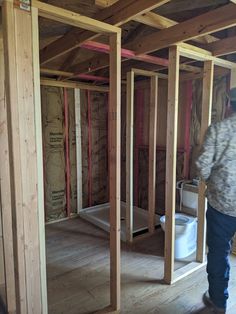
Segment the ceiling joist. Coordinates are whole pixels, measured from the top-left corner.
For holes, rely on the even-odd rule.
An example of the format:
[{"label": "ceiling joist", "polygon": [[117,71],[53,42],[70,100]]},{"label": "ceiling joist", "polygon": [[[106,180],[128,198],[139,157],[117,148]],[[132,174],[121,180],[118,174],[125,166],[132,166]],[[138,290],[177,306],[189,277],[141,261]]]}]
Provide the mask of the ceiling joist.
[{"label": "ceiling joist", "polygon": [[213,56],[221,56],[231,54],[235,52],[236,52],[236,36],[232,36],[215,42],[207,45],[206,47],[212,52]]},{"label": "ceiling joist", "polygon": [[229,4],[227,5],[188,20],[171,27],[155,33],[145,36],[141,37],[138,41],[136,40],[129,44],[127,48],[135,51],[138,53],[149,53],[181,42],[186,41],[214,32],[231,27],[236,25],[236,8],[235,4]]},{"label": "ceiling joist", "polygon": [[[119,26],[131,20],[136,16],[143,13],[147,12],[170,1],[171,0],[125,0],[127,1],[120,0],[111,6],[102,10],[102,11],[95,16],[96,20],[108,23],[115,26]],[[44,64],[74,49],[80,46],[84,41],[94,39],[97,35],[92,32],[88,31],[82,31],[76,28],[74,28],[65,35],[49,45],[42,50],[40,54],[41,64]]]},{"label": "ceiling joist", "polygon": [[[141,15],[135,17],[134,20],[140,23],[150,26],[154,28],[161,29],[169,28],[170,27],[178,24],[178,22],[172,20],[165,17],[152,12],[148,12]],[[211,35],[206,35],[198,38],[194,38],[193,41],[204,44],[213,42],[218,40],[219,39]]]}]

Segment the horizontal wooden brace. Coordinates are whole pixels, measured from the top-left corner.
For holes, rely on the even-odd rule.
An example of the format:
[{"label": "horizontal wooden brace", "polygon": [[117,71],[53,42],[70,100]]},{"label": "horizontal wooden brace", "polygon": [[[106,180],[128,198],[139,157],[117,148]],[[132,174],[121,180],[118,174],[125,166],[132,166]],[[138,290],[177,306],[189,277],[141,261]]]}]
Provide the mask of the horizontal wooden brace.
[{"label": "horizontal wooden brace", "polygon": [[89,30],[96,33],[108,33],[106,34],[115,33],[121,33],[121,29],[115,26],[93,19],[71,11],[67,10],[48,4],[42,2],[37,0],[32,0],[32,6],[38,9],[39,16],[65,24],[84,29]]},{"label": "horizontal wooden brace", "polygon": [[97,86],[95,85],[78,82],[73,81],[67,82],[69,81],[60,81],[49,79],[41,78],[40,84],[44,86],[64,87],[71,88],[78,88],[84,90],[90,90],[103,92],[107,92],[109,91],[109,87],[105,86]]}]

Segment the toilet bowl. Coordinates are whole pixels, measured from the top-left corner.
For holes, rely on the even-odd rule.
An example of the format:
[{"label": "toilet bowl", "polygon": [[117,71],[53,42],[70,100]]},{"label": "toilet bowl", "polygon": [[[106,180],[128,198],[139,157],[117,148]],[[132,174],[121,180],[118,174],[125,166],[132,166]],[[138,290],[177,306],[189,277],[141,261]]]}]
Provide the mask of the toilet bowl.
[{"label": "toilet bowl", "polygon": [[[197,218],[180,213],[176,213],[175,216],[175,259],[182,259],[192,254],[196,250],[197,232]],[[162,216],[160,219],[161,226],[163,231],[165,231],[165,216]]]}]

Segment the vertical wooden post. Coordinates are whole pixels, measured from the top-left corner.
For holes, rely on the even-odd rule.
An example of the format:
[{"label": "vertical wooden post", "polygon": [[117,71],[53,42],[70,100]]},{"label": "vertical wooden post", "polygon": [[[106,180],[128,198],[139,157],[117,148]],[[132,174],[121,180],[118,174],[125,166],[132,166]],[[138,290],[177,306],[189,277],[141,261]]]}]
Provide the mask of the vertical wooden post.
[{"label": "vertical wooden post", "polygon": [[[0,104],[0,177],[1,207],[0,216],[2,213],[1,221],[2,219],[2,225],[0,228],[2,228],[4,260],[4,265],[1,265],[0,268],[5,270],[6,298],[6,304],[8,312],[12,313],[16,312],[16,303],[15,280],[14,260],[13,245],[12,219],[12,215],[11,180],[9,142],[8,130],[9,124],[7,109],[5,89],[4,61],[3,42],[2,32],[0,32]],[[0,263],[3,259],[1,258]]]},{"label": "vertical wooden post", "polygon": [[120,310],[120,154],[121,152],[120,135],[121,103],[120,105],[121,85],[121,33],[119,33],[110,35],[110,79],[109,124],[109,160],[110,170],[109,174],[110,214],[110,242],[111,280],[110,284],[111,302],[111,306],[113,310],[118,311]]},{"label": "vertical wooden post", "polygon": [[88,116],[87,114],[88,122],[88,199],[89,207],[93,206],[92,205],[92,189],[93,191],[92,184],[92,144],[92,128],[91,109],[91,101],[90,92],[91,91],[87,90],[87,101],[88,107],[87,105],[88,111]]},{"label": "vertical wooden post", "polygon": [[126,241],[131,242],[133,241],[133,140],[134,118],[134,72],[132,71],[127,73],[126,101]]},{"label": "vertical wooden post", "polygon": [[67,88],[65,88],[63,89],[64,93],[64,109],[65,129],[65,149],[66,169],[66,200],[67,216],[70,217],[71,213],[71,208],[70,185],[70,160],[69,141],[69,112],[68,97]]},{"label": "vertical wooden post", "polygon": [[184,148],[185,152],[184,153],[184,170],[183,168],[184,178],[189,179],[190,158],[191,149],[190,144],[190,135],[191,123],[192,103],[192,80],[188,81],[187,81],[185,85],[186,90],[186,94],[185,113],[185,141]]},{"label": "vertical wooden post", "polygon": [[179,62],[180,56],[178,46],[173,47],[169,48],[169,57],[168,80],[168,100],[167,123],[167,139],[166,162],[166,198],[165,205],[166,203],[165,241],[165,264],[164,279],[167,283],[171,283],[173,279],[174,267],[174,252],[175,230],[175,219],[176,197],[176,170],[177,148],[178,115],[178,108],[179,86]]},{"label": "vertical wooden post", "polygon": [[156,182],[156,152],[157,130],[157,116],[158,94],[158,76],[151,76],[151,86],[150,101],[149,124],[149,164],[148,199],[148,208],[149,222],[148,224],[149,232],[152,233],[155,231],[155,214]]},{"label": "vertical wooden post", "polygon": [[[203,87],[202,102],[201,125],[200,134],[200,144],[204,143],[203,142],[206,131],[211,122],[212,103],[213,83],[213,79],[214,65],[213,61],[204,61],[204,66]],[[198,206],[198,224],[197,247],[197,253],[196,258],[198,262],[204,262],[205,258],[206,240],[206,230],[205,207],[205,195],[206,185],[202,180],[199,185]]]},{"label": "vertical wooden post", "polygon": [[76,137],[76,146],[77,174],[77,213],[79,214],[81,209],[82,209],[82,160],[82,153],[81,148],[82,150],[81,133],[81,120],[80,99],[80,92],[79,88],[74,90],[75,100],[75,117]]},{"label": "vertical wooden post", "polygon": [[39,53],[39,37],[38,14],[38,9],[33,7],[31,8],[33,43],[32,42],[33,56],[33,62],[34,96],[35,118],[36,152],[37,150],[37,170],[38,180],[37,184],[38,188],[38,208],[39,224],[40,258],[40,264],[41,286],[42,308],[42,313],[46,314],[48,312],[47,295],[47,289],[46,266],[46,257],[45,226],[44,196],[44,181],[43,174],[44,176],[43,161],[42,124],[41,100],[40,85],[40,76]]},{"label": "vertical wooden post", "polygon": [[13,181],[11,185],[14,235],[13,233],[16,279],[17,313],[42,313],[42,308],[41,287],[40,264],[39,218],[38,207],[39,198],[37,185],[38,181],[37,164],[35,121],[34,92],[33,67],[33,41],[31,13],[21,10],[13,5],[13,1],[4,1],[3,6],[3,31],[4,41],[5,63],[6,97],[9,123],[8,127],[9,143],[9,149],[12,167],[10,176]]}]

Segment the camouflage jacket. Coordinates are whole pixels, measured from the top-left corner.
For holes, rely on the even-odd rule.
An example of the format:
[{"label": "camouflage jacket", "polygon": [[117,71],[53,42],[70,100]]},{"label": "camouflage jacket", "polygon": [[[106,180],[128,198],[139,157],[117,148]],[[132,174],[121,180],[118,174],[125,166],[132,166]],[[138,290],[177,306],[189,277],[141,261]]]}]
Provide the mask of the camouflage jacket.
[{"label": "camouflage jacket", "polygon": [[236,217],[236,114],[235,114],[221,122],[213,124],[208,128],[203,145],[201,153],[196,163],[198,169],[202,178],[206,181],[207,187],[207,197],[211,206],[217,210],[225,214]]}]

